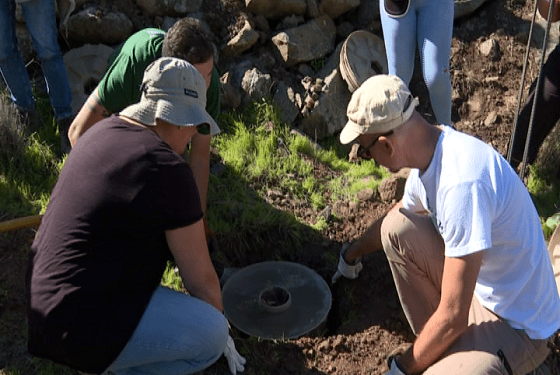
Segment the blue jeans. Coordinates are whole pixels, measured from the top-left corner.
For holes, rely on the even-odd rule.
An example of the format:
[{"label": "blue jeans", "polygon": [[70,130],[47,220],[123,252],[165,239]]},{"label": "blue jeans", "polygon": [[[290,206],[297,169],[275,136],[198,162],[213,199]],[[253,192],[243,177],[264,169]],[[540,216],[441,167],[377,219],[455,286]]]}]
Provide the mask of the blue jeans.
[{"label": "blue jeans", "polygon": [[[57,40],[58,34],[55,15],[54,0],[30,0],[21,4],[26,24],[45,77],[50,101],[57,120],[72,116],[71,102],[72,98],[62,54]],[[0,71],[10,91],[14,104],[25,110],[32,110],[34,106],[31,84],[22,58],[19,52],[15,29],[15,0],[0,0]]]},{"label": "blue jeans", "polygon": [[211,305],[191,296],[159,286],[156,290],[141,320],[131,338],[117,358],[107,369],[103,374],[128,375],[182,375],[195,373],[204,369],[217,361],[224,352],[228,336],[228,324],[226,318]]},{"label": "blue jeans", "polygon": [[398,76],[408,85],[413,75],[416,50],[418,44],[424,80],[428,89],[432,108],[439,124],[451,125],[451,84],[449,70],[450,53],[453,29],[454,7],[454,0],[410,0],[410,8],[405,16],[398,18],[390,17],[385,10],[385,0],[380,0],[380,13],[388,63],[389,74]]}]

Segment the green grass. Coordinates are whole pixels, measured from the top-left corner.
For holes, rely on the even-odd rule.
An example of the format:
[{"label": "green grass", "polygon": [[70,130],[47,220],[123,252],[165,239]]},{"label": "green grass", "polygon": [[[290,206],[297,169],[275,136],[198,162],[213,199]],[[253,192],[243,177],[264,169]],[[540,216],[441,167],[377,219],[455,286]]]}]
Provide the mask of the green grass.
[{"label": "green grass", "polygon": [[[288,249],[298,248],[313,232],[317,235],[326,228],[327,222],[319,220],[309,225],[304,224],[290,213],[273,208],[264,198],[272,191],[279,191],[289,194],[291,199],[308,204],[315,210],[320,211],[327,203],[323,195],[326,190],[331,190],[334,194],[331,199],[354,197],[357,191],[367,187],[376,188],[380,181],[366,177],[372,174],[382,175],[387,174],[372,161],[359,165],[346,161],[346,153],[338,144],[331,142],[331,147],[317,148],[309,138],[290,132],[289,126],[281,123],[279,114],[269,102],[251,103],[243,112],[223,113],[220,119],[221,133],[213,139],[213,147],[217,149],[226,169],[218,177],[211,176],[208,202],[208,222],[218,236],[225,239],[231,246],[226,250],[230,260],[242,261],[254,255],[263,259],[281,259]],[[325,180],[314,175],[314,163],[321,163],[341,176],[333,180]],[[268,254],[256,254],[265,247],[269,252],[272,244],[273,251]]]},{"label": "green grass", "polygon": [[[346,198],[354,195],[357,191],[367,187],[376,189],[381,179],[366,178],[372,175],[385,176],[389,175],[384,169],[377,166],[373,160],[358,164],[348,162],[340,147],[316,149],[312,141],[305,137],[290,133],[290,128],[278,120],[278,116],[271,105],[266,103],[254,103],[245,114],[230,114],[222,116],[222,124],[226,130],[216,138],[215,145],[226,165],[240,175],[245,176],[247,183],[262,180],[261,188],[265,189],[274,187],[286,189],[298,198],[308,198],[315,194],[321,195],[326,189],[333,190],[338,198]],[[323,181],[313,176],[313,166],[315,162],[323,163],[331,169],[340,173],[340,178],[328,181]],[[324,207],[324,202],[316,197],[312,197],[313,205],[318,209]],[[303,182],[295,181],[294,177],[301,177]],[[273,127],[266,127],[272,123]]]},{"label": "green grass", "polygon": [[9,99],[0,94],[0,114],[2,118],[0,128],[0,213],[9,217],[14,217],[38,214],[44,211],[48,202],[51,190],[55,183],[63,163],[63,159],[57,155],[59,149],[53,145],[59,145],[58,131],[52,118],[45,109],[45,98],[39,98],[38,103],[38,108],[44,115],[45,127],[27,137],[24,131],[17,127],[19,120],[15,111],[9,105]]},{"label": "green grass", "polygon": [[162,277],[161,284],[176,291],[185,291],[178,269],[174,263],[174,262],[169,261]]},{"label": "green grass", "polygon": [[527,183],[527,187],[531,194],[535,205],[540,216],[544,234],[547,239],[551,236],[555,228],[554,226],[550,227],[546,223],[547,218],[560,211],[560,183],[555,177],[545,174],[540,170],[533,166],[530,166],[530,176]]}]

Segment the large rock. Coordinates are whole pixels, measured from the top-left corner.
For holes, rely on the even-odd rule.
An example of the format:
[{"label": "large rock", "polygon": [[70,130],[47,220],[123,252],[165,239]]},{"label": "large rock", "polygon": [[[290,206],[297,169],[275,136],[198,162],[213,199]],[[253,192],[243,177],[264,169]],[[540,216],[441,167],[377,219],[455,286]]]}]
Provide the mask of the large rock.
[{"label": "large rock", "polygon": [[336,35],[336,27],[332,19],[325,15],[312,20],[303,25],[278,33],[271,39],[288,67],[303,62],[307,62],[324,57],[334,50],[334,46]]},{"label": "large rock", "polygon": [[103,44],[112,45],[121,43],[125,40],[133,33],[134,29],[133,24],[127,16],[119,12],[113,12],[105,13],[97,7],[90,7],[70,16],[67,23],[68,35],[70,39],[86,44]]},{"label": "large rock", "polygon": [[287,16],[296,15],[304,16],[307,9],[307,0],[245,0],[246,4],[247,10],[255,14],[260,14],[270,19],[279,18]]},{"label": "large rock", "polygon": [[306,0],[307,4],[307,16],[310,18],[315,18],[319,16],[319,11],[317,1],[319,0]]},{"label": "large rock", "polygon": [[223,109],[227,108],[232,109],[238,108],[241,104],[244,92],[236,85],[232,83],[233,79],[233,75],[228,71],[220,78],[221,90],[220,89],[221,94],[220,101]]},{"label": "large rock", "polygon": [[[346,108],[351,96],[350,92],[347,85],[342,78],[339,68],[340,62],[340,51],[344,42],[341,42],[327,60],[325,64],[316,74],[315,84],[311,81],[305,82],[304,87],[310,92],[316,92],[311,94],[311,100],[315,95],[317,100],[312,100],[311,104],[308,97],[306,101],[306,109],[303,110],[304,117],[300,125],[300,130],[314,139],[321,139],[331,135],[342,129],[347,121]],[[317,82],[322,82],[322,86],[320,90],[316,90]]]},{"label": "large rock", "polygon": [[238,56],[247,50],[251,48],[254,44],[258,42],[260,36],[259,32],[253,29],[249,21],[245,21],[243,28],[239,31],[237,35],[229,41],[222,51],[225,55],[232,56]]},{"label": "large rock", "polygon": [[356,30],[365,29],[372,31],[370,26],[375,22],[380,22],[379,4],[379,0],[361,0],[360,5],[356,9],[356,10],[348,14],[348,19],[354,26]]},{"label": "large rock", "polygon": [[325,63],[317,73],[316,71],[315,77],[325,81],[328,76],[332,74],[335,69],[340,69],[340,52],[344,43],[345,42],[340,42],[333,53],[331,53]]},{"label": "large rock", "polygon": [[335,19],[347,12],[358,7],[361,1],[359,0],[324,0],[320,3],[319,12],[321,14],[325,14],[332,18],[330,19]]},{"label": "large rock", "polygon": [[148,16],[184,16],[190,13],[197,12],[201,8],[203,0],[137,0],[137,4]]},{"label": "large rock", "polygon": [[473,12],[488,0],[454,0],[454,18],[456,19],[467,16]]},{"label": "large rock", "polygon": [[322,139],[335,133],[343,128],[347,121],[346,108],[351,96],[346,84],[342,78],[338,69],[334,69],[330,75],[325,78],[325,83],[322,92],[308,116],[303,118],[300,128],[304,133],[308,135],[313,139]]},{"label": "large rock", "polygon": [[290,126],[293,123],[299,114],[299,109],[296,104],[297,100],[296,97],[297,93],[283,81],[279,81],[276,86],[274,90],[273,99],[274,105],[278,108],[280,115],[282,121]]},{"label": "large rock", "polygon": [[270,75],[261,73],[257,68],[255,68],[246,71],[243,77],[241,85],[242,89],[249,95],[249,97],[255,101],[260,101],[270,96],[273,82]]}]

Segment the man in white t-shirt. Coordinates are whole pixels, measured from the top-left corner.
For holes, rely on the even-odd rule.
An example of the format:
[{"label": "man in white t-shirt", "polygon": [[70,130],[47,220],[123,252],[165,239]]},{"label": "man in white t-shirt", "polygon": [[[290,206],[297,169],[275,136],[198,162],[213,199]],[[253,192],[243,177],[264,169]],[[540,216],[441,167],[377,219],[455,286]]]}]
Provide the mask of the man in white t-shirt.
[{"label": "man in white t-shirt", "polygon": [[361,146],[357,154],[363,158],[373,158],[391,171],[412,167],[403,198],[395,207],[371,226],[360,239],[342,251],[333,283],[341,276],[356,278],[362,268],[361,255],[383,249],[389,262],[401,304],[416,338],[415,343],[402,352],[388,358],[389,374],[525,374],[540,366],[548,354],[547,339],[560,328],[560,301],[538,215],[528,191],[504,158],[490,146],[479,140],[445,125],[435,126],[427,122],[415,109],[418,102],[400,78],[386,75],[377,75],[368,79],[353,95],[347,110],[349,120],[339,136],[342,144],[357,140]]}]

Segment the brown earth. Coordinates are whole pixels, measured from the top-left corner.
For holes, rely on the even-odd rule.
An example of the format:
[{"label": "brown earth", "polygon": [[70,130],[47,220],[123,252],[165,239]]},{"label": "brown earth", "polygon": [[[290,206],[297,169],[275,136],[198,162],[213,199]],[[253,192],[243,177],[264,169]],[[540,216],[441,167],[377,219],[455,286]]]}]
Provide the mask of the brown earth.
[{"label": "brown earth", "polygon": [[[376,253],[364,258],[364,269],[357,280],[340,279],[331,289],[333,298],[332,308],[323,326],[299,339],[267,341],[249,337],[233,328],[237,347],[247,360],[245,374],[385,374],[385,355],[400,344],[412,342],[414,338],[404,317],[386,260],[382,253]],[[520,0],[493,0],[484,5],[471,16],[455,22],[451,61],[451,72],[453,88],[453,119],[455,127],[462,131],[477,136],[505,154],[514,121],[526,47],[526,41],[533,9],[532,2]],[[23,296],[23,283],[26,264],[25,259],[17,249],[30,242],[34,231],[26,228],[0,239],[0,314],[11,314],[10,327],[0,327],[0,374],[7,368],[25,368],[24,374],[37,374],[32,362],[25,352],[25,338],[21,333],[25,323]],[[319,239],[314,240],[291,255],[289,260],[303,264],[317,271],[329,283],[336,266],[332,259],[337,259],[341,244],[358,238],[371,221],[387,211],[394,202],[383,202],[378,198],[357,203],[327,201],[342,216],[333,217]],[[220,38],[236,31],[238,20],[244,17],[239,1],[221,1],[222,6],[214,8],[215,16],[210,24],[221,29]],[[288,192],[279,192],[284,199],[270,199],[269,203],[276,208],[293,214],[311,224],[319,214],[310,207],[290,200]],[[433,119],[426,97],[426,90],[417,71],[410,88],[421,98],[420,112],[428,118]],[[556,334],[547,363],[553,374],[560,374],[560,334]],[[499,43],[500,53],[496,60],[480,55],[479,44],[491,38]],[[540,52],[534,48],[529,57],[528,83],[537,75]],[[330,168],[313,160],[314,173],[317,178],[327,179],[335,174]],[[223,358],[202,373],[208,375],[228,373],[226,360]],[[252,259],[230,259],[237,266],[243,266],[258,260]],[[227,245],[228,238],[219,238],[221,245]],[[206,4],[217,4],[217,0]]]}]

